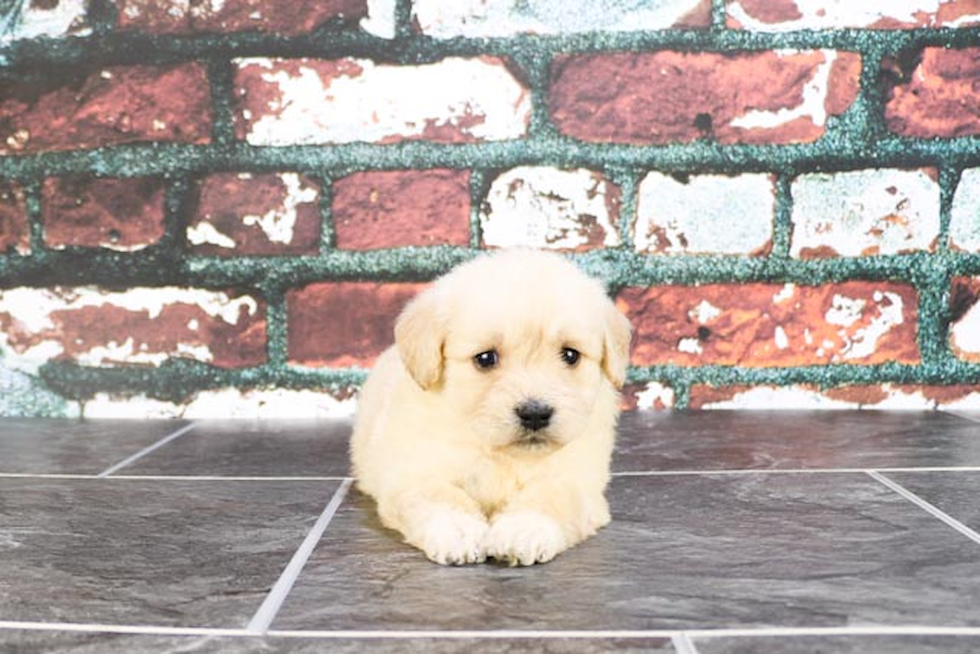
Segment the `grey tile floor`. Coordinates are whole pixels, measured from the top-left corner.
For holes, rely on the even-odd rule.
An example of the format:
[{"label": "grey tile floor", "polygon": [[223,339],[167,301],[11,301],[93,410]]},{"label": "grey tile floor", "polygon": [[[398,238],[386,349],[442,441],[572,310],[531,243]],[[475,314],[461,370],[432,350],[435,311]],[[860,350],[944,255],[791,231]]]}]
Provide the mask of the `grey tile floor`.
[{"label": "grey tile floor", "polygon": [[343,422],[89,422],[0,419],[0,652],[511,652],[658,652],[715,654],[789,652],[980,652],[980,414],[853,412],[630,413],[623,416],[609,495],[615,521],[597,536],[546,565],[521,569],[490,564],[448,569],[430,563],[379,525],[371,504],[346,478],[349,425]]}]

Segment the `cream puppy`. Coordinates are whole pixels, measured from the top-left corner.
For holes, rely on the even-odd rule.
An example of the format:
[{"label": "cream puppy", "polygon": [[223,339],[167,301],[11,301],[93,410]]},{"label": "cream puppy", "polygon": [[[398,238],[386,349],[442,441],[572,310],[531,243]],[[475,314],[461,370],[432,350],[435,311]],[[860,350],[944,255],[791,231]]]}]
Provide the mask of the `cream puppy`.
[{"label": "cream puppy", "polygon": [[558,255],[526,250],[508,250],[474,259],[436,281],[407,306],[395,324],[395,345],[379,358],[362,391],[351,446],[353,469],[360,489],[375,498],[381,520],[439,564],[481,563],[488,557],[518,566],[544,562],[588,537],[611,520],[604,495],[627,362],[632,328],[606,295],[601,284]]}]

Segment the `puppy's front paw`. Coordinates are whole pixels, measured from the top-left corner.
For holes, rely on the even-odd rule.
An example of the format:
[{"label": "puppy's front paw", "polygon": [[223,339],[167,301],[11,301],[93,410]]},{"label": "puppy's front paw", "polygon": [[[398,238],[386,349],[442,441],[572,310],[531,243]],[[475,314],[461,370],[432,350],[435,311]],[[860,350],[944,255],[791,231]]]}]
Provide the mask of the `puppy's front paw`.
[{"label": "puppy's front paw", "polygon": [[430,560],[443,565],[460,565],[472,563],[482,563],[486,557],[484,542],[489,527],[484,519],[457,509],[440,507],[432,511],[425,522],[418,545]]},{"label": "puppy's front paw", "polygon": [[493,522],[487,535],[486,552],[489,557],[515,565],[526,566],[549,561],[566,548],[566,540],[561,527],[558,522],[549,516],[537,511],[517,511],[500,514]]}]

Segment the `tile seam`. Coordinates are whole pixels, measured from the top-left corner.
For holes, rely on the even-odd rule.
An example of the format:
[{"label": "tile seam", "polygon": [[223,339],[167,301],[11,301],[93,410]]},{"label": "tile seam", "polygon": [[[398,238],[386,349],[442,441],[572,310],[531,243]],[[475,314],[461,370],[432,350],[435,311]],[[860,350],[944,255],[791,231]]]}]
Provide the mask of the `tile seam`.
[{"label": "tile seam", "polygon": [[866,474],[910,502],[976,543],[980,545],[980,534],[966,525],[906,488],[877,471],[869,469]]},{"label": "tile seam", "polygon": [[681,632],[671,637],[671,641],[676,652],[676,654],[699,654],[699,653],[692,639],[687,632]]},{"label": "tile seam", "polygon": [[108,477],[166,445],[196,428],[197,423],[191,422],[147,447],[126,458],[104,470],[96,476],[100,478],[104,478]]},{"label": "tile seam", "polygon": [[270,630],[261,634],[238,628],[198,627],[175,627],[171,626],[0,620],[0,632],[17,630],[40,631],[57,631],[81,633],[110,633],[140,635],[182,635],[248,637],[265,636],[277,638],[346,639],[384,640],[389,639],[484,639],[489,640],[512,639],[561,639],[670,638],[685,637],[692,640],[697,639],[763,637],[850,636],[941,636],[980,637],[980,627],[903,625],[877,626],[810,627],[761,627],[670,630],[666,629],[629,630],[625,629],[587,630],[366,630]]},{"label": "tile seam", "polygon": [[[847,468],[787,468],[747,469],[693,470],[662,470],[640,471],[626,471],[612,472],[611,476],[615,478],[677,476],[731,476],[761,474],[809,475],[830,474],[866,474],[869,469],[865,467],[851,467]],[[980,466],[925,466],[921,467],[890,467],[874,468],[879,472],[980,472]]]},{"label": "tile seam", "polygon": [[964,412],[953,410],[939,410],[942,412],[973,423],[980,423],[980,417],[974,417]]},{"label": "tile seam", "polygon": [[130,475],[114,474],[107,478],[96,474],[56,473],[20,473],[0,472],[0,479],[23,479],[80,480],[78,481],[108,479],[118,481],[157,481],[161,482],[174,481],[231,482],[322,482],[327,481],[342,482],[349,477],[343,476],[249,476],[183,475]]},{"label": "tile seam", "polygon": [[358,639],[384,640],[389,639],[482,639],[489,640],[512,639],[608,639],[673,638],[682,634],[691,639],[755,637],[842,636],[960,636],[980,637],[980,627],[899,625],[887,626],[801,627],[762,627],[699,629],[657,629],[540,630],[503,629],[499,630],[271,630],[265,635],[270,637],[289,638]]},{"label": "tile seam", "polygon": [[353,478],[346,478],[337,489],[270,591],[249,622],[246,631],[253,635],[262,635],[266,634],[301,573],[307,561],[322,537],[347,494],[353,482]]},{"label": "tile seam", "polygon": [[[694,476],[784,475],[857,474],[865,474],[869,471],[865,466],[852,468],[819,468],[749,469],[689,470],[640,470],[611,472],[611,477],[618,478]],[[161,481],[243,482],[343,482],[353,478],[344,475],[304,476],[232,476],[210,475],[132,475],[114,474],[107,478],[118,481]],[[0,472],[0,479],[33,479],[92,480],[107,479],[99,474],[59,473],[32,473]],[[881,473],[967,472],[972,473],[980,473],[980,466],[970,466],[883,467],[874,469]]]}]

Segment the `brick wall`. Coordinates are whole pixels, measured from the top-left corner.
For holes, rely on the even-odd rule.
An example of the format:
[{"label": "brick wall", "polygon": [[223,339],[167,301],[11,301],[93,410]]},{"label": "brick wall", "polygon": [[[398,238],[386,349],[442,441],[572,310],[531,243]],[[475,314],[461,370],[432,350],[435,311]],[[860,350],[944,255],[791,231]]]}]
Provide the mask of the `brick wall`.
[{"label": "brick wall", "polygon": [[625,403],[645,407],[814,406],[951,408],[980,405],[980,4],[975,0],[832,1],[706,0],[625,1],[339,0],[37,0],[23,2],[0,18],[0,413],[115,415],[295,415],[349,412],[366,370],[388,341],[395,313],[431,278],[484,249],[520,245],[562,250],[602,279],[638,329]]}]

